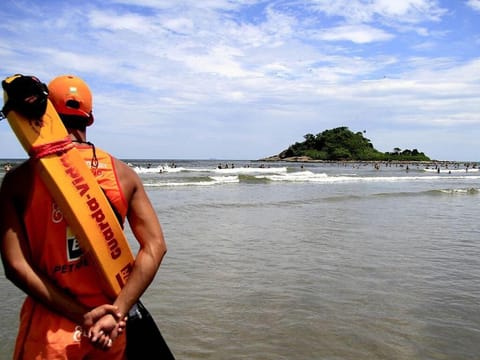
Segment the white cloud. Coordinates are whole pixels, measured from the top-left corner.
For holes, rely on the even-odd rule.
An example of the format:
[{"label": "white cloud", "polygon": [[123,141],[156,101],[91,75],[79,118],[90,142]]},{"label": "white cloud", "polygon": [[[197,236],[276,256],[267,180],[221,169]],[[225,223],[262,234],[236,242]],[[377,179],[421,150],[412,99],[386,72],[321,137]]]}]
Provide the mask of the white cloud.
[{"label": "white cloud", "polygon": [[446,13],[446,10],[439,7],[437,0],[405,0],[401,1],[383,0],[372,1],[371,10],[373,14],[377,14],[388,19],[393,19],[399,22],[417,23],[424,21],[439,21],[441,17]]},{"label": "white cloud", "polygon": [[394,36],[380,29],[374,28],[370,26],[364,25],[344,25],[327,29],[322,31],[317,34],[317,37],[322,40],[333,41],[351,41],[358,44],[362,44],[374,42],[379,41],[386,41],[392,39]]},{"label": "white cloud", "polygon": [[151,29],[148,25],[149,23],[145,21],[145,17],[140,15],[134,14],[121,14],[108,11],[106,12],[96,10],[89,13],[90,22],[93,28],[100,28],[104,30],[115,31],[130,31],[141,34],[148,34]]},{"label": "white cloud", "polygon": [[180,18],[175,18],[166,20],[163,24],[165,28],[171,31],[181,34],[191,34],[194,29],[194,25],[192,20],[182,17],[178,17]]},{"label": "white cloud", "polygon": [[474,10],[480,12],[480,0],[468,0],[467,2],[467,6],[468,6]]},{"label": "white cloud", "polygon": [[[180,156],[257,158],[278,152],[307,133],[316,133],[326,128],[345,125],[357,130],[386,135],[381,141],[407,147],[398,142],[398,134],[418,140],[418,148],[423,151],[422,139],[429,139],[430,133],[449,130],[461,134],[460,126],[468,128],[462,142],[469,143],[473,128],[480,126],[480,61],[473,51],[468,55],[451,49],[448,37],[457,32],[454,9],[449,8],[450,23],[442,23],[445,11],[437,1],[418,0],[390,1],[383,0],[250,1],[211,0],[203,2],[187,1],[122,0],[102,3],[102,7],[90,0],[80,7],[57,4],[55,21],[43,21],[40,17],[30,15],[21,7],[16,8],[26,20],[17,24],[9,21],[13,16],[2,7],[0,12],[5,20],[0,26],[3,76],[16,72],[34,73],[46,81],[62,72],[76,73],[86,79],[94,89],[96,124],[90,135],[120,156],[148,156],[150,149],[155,149],[155,156],[173,157]],[[49,2],[35,4],[36,13],[51,13]],[[0,151],[7,154],[10,148],[0,143]],[[180,146],[177,139],[191,139]],[[444,44],[437,41],[439,34],[444,38]],[[469,1],[469,5],[474,8],[478,2]],[[471,43],[464,43],[465,48],[471,48]]]},{"label": "white cloud", "polygon": [[185,56],[183,62],[188,68],[196,73],[209,73],[229,77],[244,77],[249,75],[249,72],[242,69],[241,62],[236,59],[244,55],[236,48],[221,46],[210,48],[207,54],[203,55]]},{"label": "white cloud", "polygon": [[386,0],[315,0],[311,2],[311,6],[317,10],[325,13],[330,16],[338,16],[344,18],[347,22],[356,23],[366,23],[378,20],[384,20],[393,21],[401,23],[418,23],[424,21],[438,21],[446,12],[446,10],[438,6],[438,1],[434,0],[404,0],[400,1]]}]

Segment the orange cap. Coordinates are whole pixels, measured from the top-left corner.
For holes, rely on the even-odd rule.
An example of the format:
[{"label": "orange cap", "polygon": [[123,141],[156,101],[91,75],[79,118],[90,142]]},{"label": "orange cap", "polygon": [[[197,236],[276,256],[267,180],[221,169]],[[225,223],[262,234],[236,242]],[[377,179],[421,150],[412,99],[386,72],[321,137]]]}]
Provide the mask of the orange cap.
[{"label": "orange cap", "polygon": [[74,115],[88,118],[87,127],[93,123],[92,104],[92,95],[88,86],[81,78],[71,75],[64,75],[55,78],[48,84],[49,97],[57,112],[61,115]]}]

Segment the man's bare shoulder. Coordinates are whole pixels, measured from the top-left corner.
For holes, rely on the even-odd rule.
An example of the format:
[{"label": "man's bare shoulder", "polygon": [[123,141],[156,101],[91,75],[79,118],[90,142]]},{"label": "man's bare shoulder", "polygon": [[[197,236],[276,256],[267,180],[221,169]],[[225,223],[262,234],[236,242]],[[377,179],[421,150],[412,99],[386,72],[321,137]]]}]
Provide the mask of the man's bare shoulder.
[{"label": "man's bare shoulder", "polygon": [[4,183],[5,184],[10,184],[20,186],[24,184],[26,180],[31,178],[33,174],[33,169],[32,165],[30,161],[26,161],[14,167],[6,173],[2,182],[2,187]]},{"label": "man's bare shoulder", "polygon": [[7,196],[13,198],[24,197],[24,195],[28,193],[32,185],[33,173],[34,169],[30,161],[26,161],[17,166],[16,166],[6,173],[2,181],[1,188],[1,196],[3,197]]},{"label": "man's bare shoulder", "polygon": [[124,162],[116,158],[113,158],[118,179],[123,189],[125,195],[127,199],[130,199],[133,194],[138,190],[144,188],[141,180],[137,173],[129,166]]},{"label": "man's bare shoulder", "polygon": [[127,164],[123,161],[113,157],[116,170],[119,177],[122,181],[122,178],[132,180],[139,180],[138,174]]}]

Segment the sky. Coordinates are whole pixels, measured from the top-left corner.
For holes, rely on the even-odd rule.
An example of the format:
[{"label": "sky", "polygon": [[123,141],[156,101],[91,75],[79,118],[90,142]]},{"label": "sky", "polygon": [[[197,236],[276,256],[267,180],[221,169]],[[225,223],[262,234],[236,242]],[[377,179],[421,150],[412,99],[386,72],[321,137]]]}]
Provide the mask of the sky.
[{"label": "sky", "polygon": [[[354,132],[362,131],[378,151],[416,149],[437,160],[480,161],[480,0],[202,0],[87,0],[79,1],[49,0],[3,0],[0,9],[0,75],[2,79],[17,73],[36,76],[46,83],[58,75],[73,74],[85,79],[93,93],[95,123],[88,130],[88,139],[122,159],[213,159],[254,160],[277,154],[296,142],[302,142],[306,134],[315,134],[344,125]],[[0,125],[0,158],[22,158],[26,156],[5,120]]]}]

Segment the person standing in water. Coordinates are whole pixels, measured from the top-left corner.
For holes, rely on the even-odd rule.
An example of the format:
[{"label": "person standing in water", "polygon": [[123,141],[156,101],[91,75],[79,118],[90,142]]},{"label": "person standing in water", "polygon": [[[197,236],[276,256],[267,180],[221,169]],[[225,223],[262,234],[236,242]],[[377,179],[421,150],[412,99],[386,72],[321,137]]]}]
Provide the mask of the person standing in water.
[{"label": "person standing in water", "polygon": [[81,78],[70,74],[53,79],[48,86],[49,97],[68,131],[70,138],[96,176],[99,183],[122,222],[127,219],[139,246],[133,269],[126,284],[115,299],[107,298],[100,287],[95,266],[88,256],[81,251],[60,210],[53,200],[35,168],[33,159],[29,159],[6,174],[0,189],[0,250],[6,277],[27,294],[22,310],[15,350],[14,359],[54,359],[61,358],[90,359],[126,359],[125,316],[151,283],[167,250],[160,223],[138,175],[126,164],[86,140],[86,128],[94,122],[92,110],[92,97],[89,87]]}]

